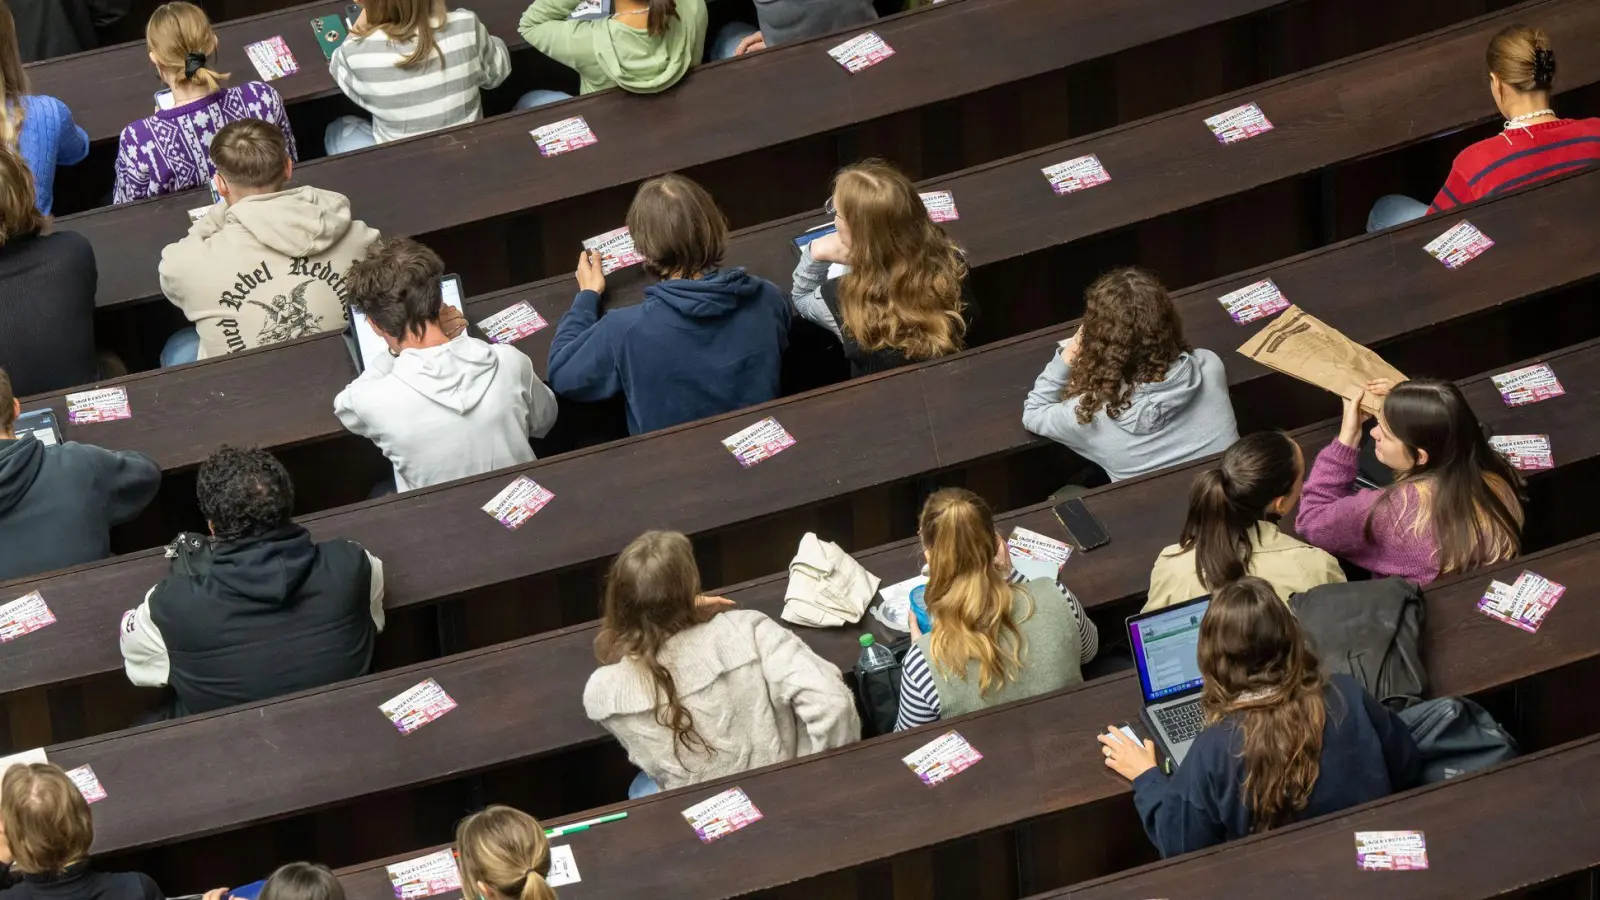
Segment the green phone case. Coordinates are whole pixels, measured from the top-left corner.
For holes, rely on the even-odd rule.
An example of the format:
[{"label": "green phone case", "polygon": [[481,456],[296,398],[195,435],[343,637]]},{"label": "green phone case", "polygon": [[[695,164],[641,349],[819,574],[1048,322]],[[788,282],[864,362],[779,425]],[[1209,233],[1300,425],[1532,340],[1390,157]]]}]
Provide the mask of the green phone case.
[{"label": "green phone case", "polygon": [[347,36],[349,30],[339,14],[321,16],[311,21],[317,40],[326,59],[331,60],[335,50],[343,43]]}]

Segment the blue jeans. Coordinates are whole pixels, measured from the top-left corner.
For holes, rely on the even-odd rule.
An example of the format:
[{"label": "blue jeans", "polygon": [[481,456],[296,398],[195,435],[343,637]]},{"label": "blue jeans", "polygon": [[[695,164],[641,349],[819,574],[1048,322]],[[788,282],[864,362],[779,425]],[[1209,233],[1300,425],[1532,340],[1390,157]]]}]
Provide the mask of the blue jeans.
[{"label": "blue jeans", "polygon": [[196,327],[190,326],[182,329],[171,335],[164,345],[159,358],[161,367],[170,367],[195,362],[200,348],[200,340]]},{"label": "blue jeans", "polygon": [[560,91],[539,89],[527,92],[513,105],[516,110],[529,109],[567,99],[571,99],[573,95]]},{"label": "blue jeans", "polygon": [[325,130],[325,152],[329,155],[334,155],[374,146],[376,142],[371,122],[356,116],[345,115],[337,118],[330,123]]},{"label": "blue jeans", "polygon": [[653,779],[644,772],[640,771],[629,786],[628,793],[628,799],[633,800],[659,793],[661,788]]},{"label": "blue jeans", "polygon": [[740,21],[732,21],[722,27],[707,47],[708,62],[732,58],[740,43],[748,36],[758,31],[756,26]]},{"label": "blue jeans", "polygon": [[1371,233],[1400,225],[1425,216],[1428,210],[1428,205],[1402,195],[1390,195],[1382,196],[1376,201],[1369,214],[1366,231]]}]

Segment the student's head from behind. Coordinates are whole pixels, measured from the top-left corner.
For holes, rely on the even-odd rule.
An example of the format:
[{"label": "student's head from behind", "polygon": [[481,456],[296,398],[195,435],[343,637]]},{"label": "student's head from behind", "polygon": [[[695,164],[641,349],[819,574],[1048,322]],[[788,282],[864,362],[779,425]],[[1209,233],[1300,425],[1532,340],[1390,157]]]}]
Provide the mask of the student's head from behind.
[{"label": "student's head from behind", "polygon": [[725,253],[728,235],[727,220],[710,195],[697,182],[677,174],[669,174],[643,182],[629,209],[626,223],[637,250],[645,258],[647,270],[660,279],[694,278],[720,267]]},{"label": "student's head from behind", "polygon": [[1253,831],[1279,826],[1294,812],[1305,807],[1318,776],[1326,711],[1322,695],[1324,682],[1317,657],[1308,645],[1294,614],[1266,581],[1249,575],[1216,590],[1199,628],[1198,661],[1203,680],[1202,705],[1209,722],[1234,717],[1243,734],[1244,798],[1252,813]]},{"label": "student's head from behind", "polygon": [[22,97],[30,92],[28,78],[22,62],[15,21],[4,2],[0,2],[0,144],[14,145],[23,119]]},{"label": "student's head from behind", "polygon": [[1541,29],[1516,23],[1503,29],[1491,39],[1486,55],[1486,63],[1490,76],[1490,89],[1497,106],[1507,118],[1538,110],[1518,108],[1524,106],[1544,107],[1548,101],[1556,73],[1556,58],[1548,35]]},{"label": "student's head from behind", "polygon": [[292,174],[292,162],[283,133],[277,127],[259,119],[245,118],[224,125],[214,136],[209,151],[216,170],[215,186],[220,196],[230,205],[245,197],[282,191]]},{"label": "student's head from behind", "polygon": [[325,866],[307,862],[292,862],[279,867],[268,877],[259,894],[259,900],[345,900],[345,893],[337,877]]},{"label": "student's head from behind", "polygon": [[456,829],[456,848],[459,858],[463,891],[467,900],[556,900],[556,894],[546,881],[550,868],[550,849],[541,824],[530,815],[508,806],[493,805],[461,820]]},{"label": "student's head from behind", "polygon": [[623,657],[635,657],[654,681],[657,694],[666,700],[657,710],[657,723],[673,731],[675,751],[707,748],[695,727],[688,709],[682,705],[671,673],[657,658],[667,639],[701,622],[695,605],[701,589],[699,572],[690,540],[679,532],[647,531],[629,544],[613,561],[606,580],[597,653],[602,663],[612,663]]},{"label": "student's head from behind", "polygon": [[4,369],[0,369],[0,438],[8,438],[13,436],[15,423],[21,411],[20,402],[15,396],[9,376]]},{"label": "student's head from behind", "polygon": [[59,767],[51,764],[16,764],[8,769],[0,783],[0,820],[15,868],[29,874],[51,875],[62,872],[74,863],[88,858],[94,835],[93,823],[87,802],[76,786]]},{"label": "student's head from behind", "polygon": [[[1413,379],[1395,386],[1385,398],[1372,434],[1377,459],[1397,473],[1397,484],[1388,489],[1382,503],[1401,503],[1398,493],[1408,481],[1418,483],[1429,523],[1438,543],[1442,573],[1463,571],[1479,565],[1511,558],[1519,552],[1522,511],[1517,496],[1523,483],[1518,472],[1489,444],[1479,420],[1456,385],[1444,380]],[[1366,527],[1371,534],[1371,516]]]},{"label": "student's head from behind", "polygon": [[931,359],[963,349],[966,333],[962,310],[962,282],[968,272],[964,257],[942,228],[932,221],[912,181],[887,162],[871,160],[844,168],[836,175],[831,200],[838,234],[851,266],[840,281],[838,292],[842,325],[864,350],[898,349],[911,359]]},{"label": "student's head from behind", "polygon": [[31,171],[14,145],[0,141],[0,249],[13,240],[44,232],[49,220],[36,208],[35,185]]},{"label": "student's head from behind", "polygon": [[418,69],[428,66],[431,57],[442,56],[432,21],[444,18],[447,13],[445,0],[360,0],[364,11],[365,27],[354,31],[359,37],[381,28],[386,36],[395,43],[413,45],[410,53],[395,64],[403,69]]},{"label": "student's head from behind", "polygon": [[[1009,582],[1009,557],[995,527],[992,511],[983,499],[963,488],[942,488],[925,501],[917,529],[927,559],[929,579],[924,596],[933,629],[928,660],[948,675],[964,679],[968,662],[977,661],[980,695],[1003,686],[1017,676],[1023,645],[1012,610],[1013,589]],[[1002,635],[1010,635],[1009,644],[1002,643]]]},{"label": "student's head from behind", "polygon": [[211,69],[207,61],[215,61],[218,39],[206,14],[200,7],[183,0],[176,0],[158,7],[152,12],[146,27],[146,41],[150,60],[165,83],[172,87],[196,88],[207,95],[220,89],[229,75]]},{"label": "student's head from behind", "polygon": [[260,448],[235,448],[223,444],[200,465],[197,477],[198,505],[217,540],[234,540],[258,537],[291,522],[294,504],[294,488],[287,471],[273,455]]},{"label": "student's head from behind", "polygon": [[1185,337],[1182,322],[1168,293],[1154,274],[1138,267],[1117,269],[1098,278],[1087,290],[1085,314],[1075,339],[1079,346],[1062,398],[1079,397],[1078,422],[1086,425],[1103,409],[1109,418],[1117,418],[1129,409],[1133,392],[1138,385],[1163,381],[1175,360],[1192,349]]},{"label": "student's head from behind", "polygon": [[1181,549],[1194,551],[1197,576],[1210,590],[1244,576],[1249,569],[1252,553],[1251,534],[1262,520],[1275,521],[1289,512],[1299,499],[1306,466],[1299,444],[1281,431],[1266,431],[1244,436],[1223,453],[1216,467],[1201,472],[1192,483],[1187,517],[1179,541]]},{"label": "student's head from behind", "polygon": [[391,350],[396,350],[402,341],[422,338],[430,326],[438,322],[443,302],[441,288],[444,266],[440,257],[428,247],[408,238],[389,238],[373,242],[364,257],[352,264],[345,277],[350,305],[365,314],[374,330],[389,343]]}]

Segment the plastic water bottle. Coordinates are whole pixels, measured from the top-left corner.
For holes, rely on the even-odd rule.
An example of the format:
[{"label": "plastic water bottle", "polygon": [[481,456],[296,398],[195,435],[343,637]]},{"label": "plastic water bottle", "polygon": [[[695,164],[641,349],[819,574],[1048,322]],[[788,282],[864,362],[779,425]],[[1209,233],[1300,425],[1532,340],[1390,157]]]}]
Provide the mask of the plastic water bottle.
[{"label": "plastic water bottle", "polygon": [[897,664],[893,652],[886,646],[876,643],[874,636],[871,633],[860,635],[859,642],[862,649],[857,666],[864,673],[869,673],[891,669]]}]

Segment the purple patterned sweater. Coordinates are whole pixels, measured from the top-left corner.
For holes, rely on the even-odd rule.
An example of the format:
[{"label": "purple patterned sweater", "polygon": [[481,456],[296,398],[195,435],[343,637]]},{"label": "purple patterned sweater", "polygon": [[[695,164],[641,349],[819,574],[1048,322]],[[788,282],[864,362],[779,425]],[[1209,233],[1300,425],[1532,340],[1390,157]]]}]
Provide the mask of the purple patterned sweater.
[{"label": "purple patterned sweater", "polygon": [[114,204],[177,192],[205,185],[215,173],[209,155],[209,146],[218,129],[238,119],[255,118],[277,125],[285,136],[290,157],[298,161],[294,137],[280,96],[273,87],[256,80],[238,86],[228,87],[209,96],[130,123],[121,133],[115,170]]},{"label": "purple patterned sweater", "polygon": [[1319,453],[1306,478],[1294,528],[1305,541],[1380,576],[1400,576],[1426,586],[1439,577],[1436,540],[1429,526],[1418,531],[1414,520],[1423,505],[1414,485],[1400,488],[1372,516],[1373,540],[1365,539],[1367,517],[1383,492],[1371,489],[1353,490],[1358,466],[1358,451],[1335,441]]}]

